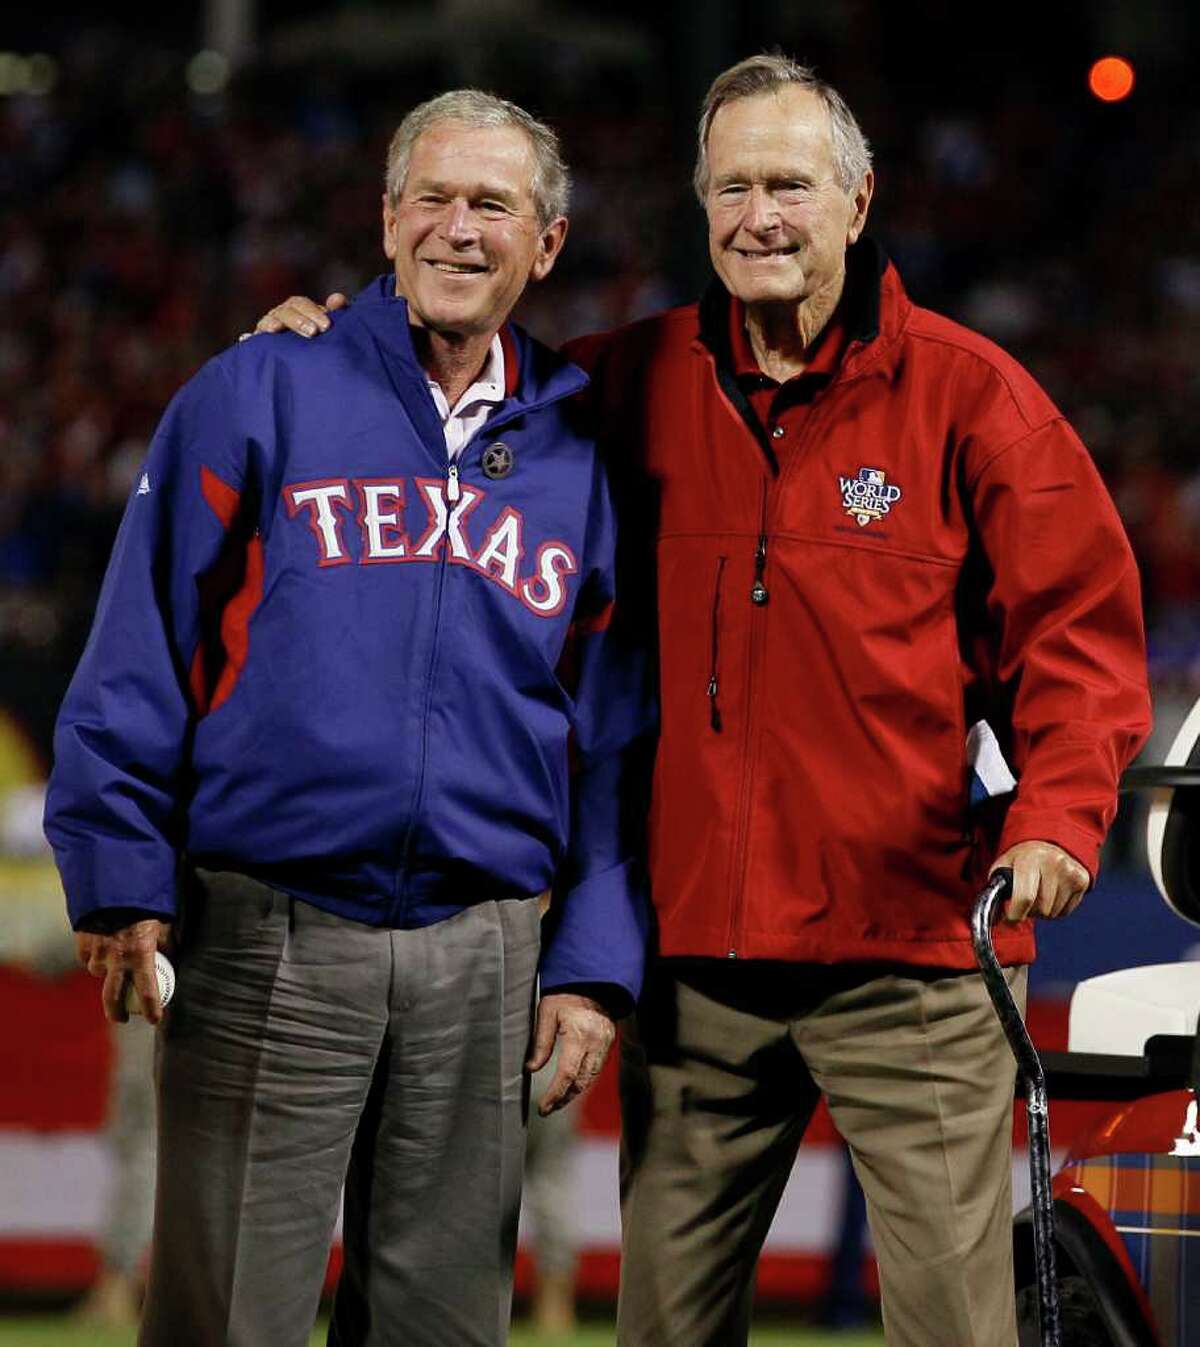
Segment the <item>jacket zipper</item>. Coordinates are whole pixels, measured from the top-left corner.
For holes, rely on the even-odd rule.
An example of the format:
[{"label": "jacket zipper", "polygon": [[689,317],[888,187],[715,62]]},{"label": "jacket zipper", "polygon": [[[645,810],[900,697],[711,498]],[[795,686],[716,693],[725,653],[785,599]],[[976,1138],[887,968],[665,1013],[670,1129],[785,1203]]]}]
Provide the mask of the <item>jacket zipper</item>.
[{"label": "jacket zipper", "polygon": [[[424,786],[428,762],[429,730],[430,713],[439,649],[440,623],[450,544],[448,531],[441,545],[432,637],[426,681],[421,727],[421,749],[418,775],[394,893],[398,899],[403,899],[407,886],[413,840],[423,802]],[[457,503],[461,498],[458,462],[454,459],[448,464],[446,495],[448,503]]]},{"label": "jacket zipper", "polygon": [[768,547],[767,512],[769,483],[764,481],[760,514],[760,529],[755,554],[755,565],[754,580],[750,594],[751,602],[758,606],[765,606],[769,600],[769,594],[764,581]]},{"label": "jacket zipper", "polygon": [[710,722],[713,732],[721,733],[723,727],[718,702],[719,628],[719,616],[722,580],[727,558],[722,555],[718,559],[711,611],[711,654],[710,677],[706,694],[710,700]]},{"label": "jacket zipper", "polygon": [[[449,540],[448,536],[442,544],[433,623],[433,630],[427,672],[421,728],[421,753],[419,770],[399,865],[394,882],[394,897],[398,900],[404,896],[408,880],[413,840],[422,805],[428,761],[430,712],[438,657],[442,604],[448,564]],[[485,431],[493,434],[525,416],[561,401],[580,390],[576,389],[553,396],[545,396],[486,422],[479,428],[460,452],[459,456],[448,463],[446,478],[446,498],[449,505],[461,500],[459,462],[469,447],[473,449]]]},{"label": "jacket zipper", "polygon": [[[759,663],[759,651],[765,635],[766,611],[761,619],[752,621],[747,661],[745,727],[742,748],[743,774],[740,793],[734,859],[732,872],[734,888],[731,895],[727,958],[738,958],[737,937],[742,915],[748,847],[749,818],[754,772],[752,753],[755,737],[758,702],[755,685],[755,672]],[[755,549],[754,581],[749,594],[751,605],[764,610],[770,598],[765,579],[768,545],[768,502],[773,478],[765,478],[762,484],[759,533]]]},{"label": "jacket zipper", "polygon": [[[746,686],[747,711],[742,760],[745,764],[736,826],[727,951],[726,958],[738,958],[737,941],[744,903],[749,855],[749,818],[752,804],[755,760],[753,753],[756,737],[756,712],[759,704],[758,671],[761,662],[760,651],[765,640],[766,611],[761,620],[751,623]],[[768,522],[769,496],[772,486],[780,491],[787,474],[786,470],[763,481],[759,533],[755,554],[755,577],[750,594],[751,603],[766,610],[770,593],[765,582],[769,535]],[[826,419],[814,406],[800,440],[793,448],[787,467],[792,470],[821,430]]]}]

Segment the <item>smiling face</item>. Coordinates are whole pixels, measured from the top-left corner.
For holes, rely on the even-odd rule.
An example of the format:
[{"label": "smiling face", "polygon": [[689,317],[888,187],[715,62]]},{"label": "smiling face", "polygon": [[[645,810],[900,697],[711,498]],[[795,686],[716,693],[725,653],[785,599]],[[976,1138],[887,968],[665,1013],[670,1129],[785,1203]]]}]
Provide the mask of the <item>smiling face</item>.
[{"label": "smiling face", "polygon": [[461,337],[491,336],[505,321],[529,280],[539,280],[549,273],[565,238],[567,223],[562,217],[540,227],[532,190],[535,161],[533,146],[524,131],[510,126],[476,128],[446,120],[425,130],[413,145],[406,178],[395,203],[385,195],[383,205],[384,252],[394,263],[398,292],[408,300],[410,321],[441,333]]},{"label": "smiling face", "polygon": [[705,200],[711,261],[726,288],[749,306],[802,303],[824,292],[840,291],[845,268],[845,251],[862,233],[873,186],[871,172],[849,193],[840,186],[836,174],[828,110],[819,95],[799,86],[785,86],[775,91],[732,101],[720,107],[712,121],[707,143],[709,178]]}]

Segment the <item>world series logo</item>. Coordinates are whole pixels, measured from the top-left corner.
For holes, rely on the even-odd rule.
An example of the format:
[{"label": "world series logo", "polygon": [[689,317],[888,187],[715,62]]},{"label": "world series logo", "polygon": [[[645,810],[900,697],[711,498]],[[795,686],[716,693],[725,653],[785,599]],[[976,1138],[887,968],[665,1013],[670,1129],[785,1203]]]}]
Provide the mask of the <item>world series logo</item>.
[{"label": "world series logo", "polygon": [[902,491],[899,486],[887,482],[885,471],[881,469],[861,467],[856,477],[838,477],[845,512],[857,521],[859,527],[864,527],[888,514],[892,506],[902,498]]}]

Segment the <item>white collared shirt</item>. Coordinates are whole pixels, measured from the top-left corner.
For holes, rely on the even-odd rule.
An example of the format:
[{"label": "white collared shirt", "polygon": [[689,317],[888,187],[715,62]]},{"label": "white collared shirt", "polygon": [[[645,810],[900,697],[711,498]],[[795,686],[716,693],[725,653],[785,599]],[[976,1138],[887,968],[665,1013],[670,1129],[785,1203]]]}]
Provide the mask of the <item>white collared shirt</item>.
[{"label": "white collared shirt", "polygon": [[449,407],[445,394],[439,384],[428,378],[428,385],[443,424],[448,456],[451,462],[458,457],[464,445],[482,425],[495,407],[504,401],[505,393],[505,362],[502,344],[498,332],[492,339],[487,358],[477,379],[466,389],[453,408]]}]

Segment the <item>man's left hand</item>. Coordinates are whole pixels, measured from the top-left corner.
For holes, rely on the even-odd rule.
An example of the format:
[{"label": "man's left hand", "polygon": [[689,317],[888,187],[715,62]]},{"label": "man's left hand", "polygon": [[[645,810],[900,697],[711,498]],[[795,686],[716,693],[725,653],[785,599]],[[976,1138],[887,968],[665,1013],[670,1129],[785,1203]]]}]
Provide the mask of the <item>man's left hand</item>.
[{"label": "man's left hand", "polygon": [[1031,916],[1057,918],[1069,915],[1080,903],[1090,884],[1090,877],[1086,869],[1068,853],[1053,843],[1042,841],[1026,841],[1014,845],[996,859],[989,874],[1002,867],[1010,867],[1013,872],[1013,894],[1005,909],[1005,919],[1013,924]]},{"label": "man's left hand", "polygon": [[569,1103],[587,1090],[599,1075],[615,1035],[615,1025],[612,1018],[598,1002],[584,995],[562,992],[543,996],[538,1005],[533,1046],[525,1068],[532,1072],[538,1071],[550,1060],[556,1040],[560,1040],[557,1071],[538,1104],[539,1114],[546,1116]]}]

